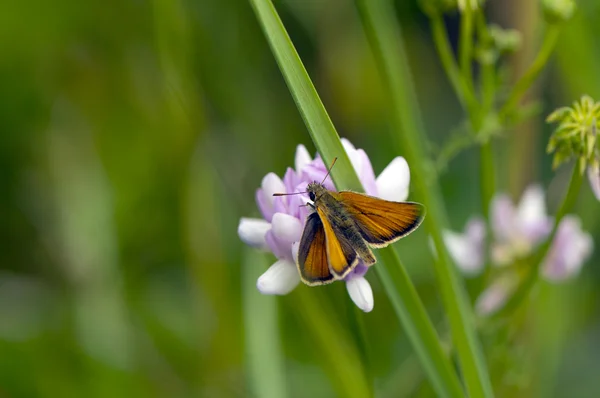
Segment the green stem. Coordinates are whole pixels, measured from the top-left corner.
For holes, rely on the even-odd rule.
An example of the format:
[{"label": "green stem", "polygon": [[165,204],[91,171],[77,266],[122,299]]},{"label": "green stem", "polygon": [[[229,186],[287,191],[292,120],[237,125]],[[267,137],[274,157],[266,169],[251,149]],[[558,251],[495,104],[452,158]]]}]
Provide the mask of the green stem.
[{"label": "green stem", "polygon": [[501,120],[510,115],[514,109],[519,103],[521,99],[539,75],[546,64],[556,44],[560,32],[560,28],[557,24],[553,24],[548,27],[541,47],[534,61],[526,72],[514,86],[506,102],[500,110],[499,115]]},{"label": "green stem", "polygon": [[461,13],[460,25],[459,46],[458,50],[459,54],[459,61],[462,78],[468,87],[469,90],[473,92],[472,62],[473,44],[473,12],[469,3]]},{"label": "green stem", "polygon": [[476,98],[473,91],[462,77],[460,71],[452,53],[450,43],[444,23],[442,15],[438,13],[430,14],[432,34],[436,48],[446,74],[463,108],[471,115],[475,114],[478,106]]},{"label": "green stem", "polygon": [[[267,0],[250,0],[278,64],[311,136],[320,154],[326,163],[338,156],[338,163],[331,173],[338,189],[347,189],[362,190],[360,182],[345,152],[334,127],[280,19],[272,3]],[[463,395],[458,378],[449,360],[444,353],[433,326],[409,278],[400,277],[393,280],[380,270],[379,275],[388,287],[386,291],[390,300],[396,308],[403,308],[402,316],[397,312],[404,329],[419,332],[410,332],[408,336],[437,394],[446,397],[457,397]],[[394,249],[389,247],[378,250],[387,259],[382,264],[378,264],[375,269],[400,270],[401,274],[407,274],[397,257],[389,254]]]},{"label": "green stem", "polygon": [[[406,271],[403,266],[392,266],[392,264],[401,264],[397,254],[391,246],[377,251],[384,263],[375,268],[385,290],[391,298],[400,298],[390,300],[397,315],[403,322],[405,332],[411,341],[422,341],[426,344],[413,344],[416,352],[426,373],[430,374],[436,371],[436,367],[443,364],[443,372],[440,372],[441,379],[432,379],[433,388],[437,391],[444,391],[444,384],[452,389],[446,391],[446,396],[454,396],[459,397],[464,395],[460,383],[449,362],[445,360],[446,356],[439,342],[439,338],[429,319],[416,290],[412,284]],[[411,319],[419,321],[416,322],[407,322]],[[440,363],[435,363],[438,358]]]},{"label": "green stem", "polygon": [[358,8],[387,90],[394,132],[390,137],[398,149],[402,149],[410,165],[417,190],[427,205],[429,214],[425,221],[427,227],[432,236],[439,260],[434,262],[444,306],[448,315],[452,335],[467,390],[471,397],[491,397],[493,393],[485,361],[476,334],[473,316],[464,287],[458,277],[442,238],[442,230],[447,224],[447,218],[436,181],[432,176],[432,166],[426,158],[422,142],[426,140],[403,45],[400,28],[394,17],[395,13],[390,2],[381,0],[357,0]]},{"label": "green stem", "polygon": [[284,371],[285,367],[281,348],[278,322],[277,301],[261,294],[256,288],[256,281],[259,275],[267,269],[266,257],[254,250],[249,249],[244,252],[242,268],[242,289],[245,339],[248,382],[253,396],[271,398],[285,398],[287,395]]},{"label": "green stem", "polygon": [[531,269],[522,281],[508,301],[499,309],[490,315],[491,318],[496,319],[503,317],[511,313],[523,303],[528,296],[531,289],[537,282],[540,268],[548,253],[551,247],[558,230],[560,223],[566,214],[573,208],[578,196],[583,178],[580,172],[577,164],[575,163],[568,190],[555,218],[553,228],[549,236],[541,246],[536,251],[531,258],[530,264],[532,264]]},{"label": "green stem", "polygon": [[271,0],[250,0],[276,60],[292,96],[319,153],[326,164],[330,164],[337,156],[336,167],[331,170],[331,175],[335,182],[343,182],[343,189],[362,191],[362,186],[343,147],[338,134],[294,46],[273,5]]},{"label": "green stem", "polygon": [[[481,64],[480,83],[482,95],[482,114],[486,115],[493,109],[495,94],[495,66],[493,62],[485,62]],[[492,39],[489,34],[487,25],[483,11],[479,10],[476,14],[477,28],[479,39],[482,43],[490,43]]]}]

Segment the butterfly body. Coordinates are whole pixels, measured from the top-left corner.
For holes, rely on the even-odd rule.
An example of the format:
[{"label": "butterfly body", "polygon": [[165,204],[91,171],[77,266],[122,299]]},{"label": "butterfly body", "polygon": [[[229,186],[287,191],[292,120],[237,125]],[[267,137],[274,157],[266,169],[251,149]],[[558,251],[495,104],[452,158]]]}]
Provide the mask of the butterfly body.
[{"label": "butterfly body", "polygon": [[412,202],[393,202],[350,191],[332,192],[319,183],[313,181],[306,189],[313,204],[308,203],[314,210],[307,219],[300,243],[297,264],[302,281],[310,286],[330,283],[336,280],[342,279],[352,272],[360,260],[368,267],[377,261],[369,247],[383,247],[407,235],[419,226],[424,216],[424,207],[420,204]]}]

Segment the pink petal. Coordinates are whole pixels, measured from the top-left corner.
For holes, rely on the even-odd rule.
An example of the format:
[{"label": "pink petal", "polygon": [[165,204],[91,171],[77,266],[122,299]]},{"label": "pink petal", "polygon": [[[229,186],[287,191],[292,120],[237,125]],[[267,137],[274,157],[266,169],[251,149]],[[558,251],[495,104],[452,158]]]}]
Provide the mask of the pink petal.
[{"label": "pink petal", "polygon": [[287,214],[281,213],[275,213],[273,217],[272,224],[272,228],[273,232],[277,238],[281,241],[289,242],[290,243],[294,242],[299,241],[302,233],[302,226],[299,219]]}]

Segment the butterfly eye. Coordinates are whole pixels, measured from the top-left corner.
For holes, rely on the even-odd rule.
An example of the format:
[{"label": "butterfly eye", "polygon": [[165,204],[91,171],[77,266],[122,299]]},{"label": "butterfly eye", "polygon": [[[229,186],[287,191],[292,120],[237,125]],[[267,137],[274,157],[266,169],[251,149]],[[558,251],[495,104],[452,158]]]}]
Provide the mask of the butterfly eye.
[{"label": "butterfly eye", "polygon": [[314,192],[309,192],[309,197],[311,201],[314,201],[315,200],[315,196]]}]

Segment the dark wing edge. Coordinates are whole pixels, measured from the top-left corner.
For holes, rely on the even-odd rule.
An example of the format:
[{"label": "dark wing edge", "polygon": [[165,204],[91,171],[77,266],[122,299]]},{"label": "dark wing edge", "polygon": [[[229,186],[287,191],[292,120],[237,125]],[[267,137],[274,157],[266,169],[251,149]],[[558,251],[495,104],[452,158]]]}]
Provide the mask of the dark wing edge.
[{"label": "dark wing edge", "polygon": [[[326,284],[333,282],[336,278],[330,271],[327,256],[325,230],[318,214],[315,212],[308,216],[300,242],[298,251],[297,266],[301,280],[306,284],[310,286],[314,286]],[[315,266],[319,267],[318,274],[315,272]],[[312,270],[309,274],[309,266]]]}]

